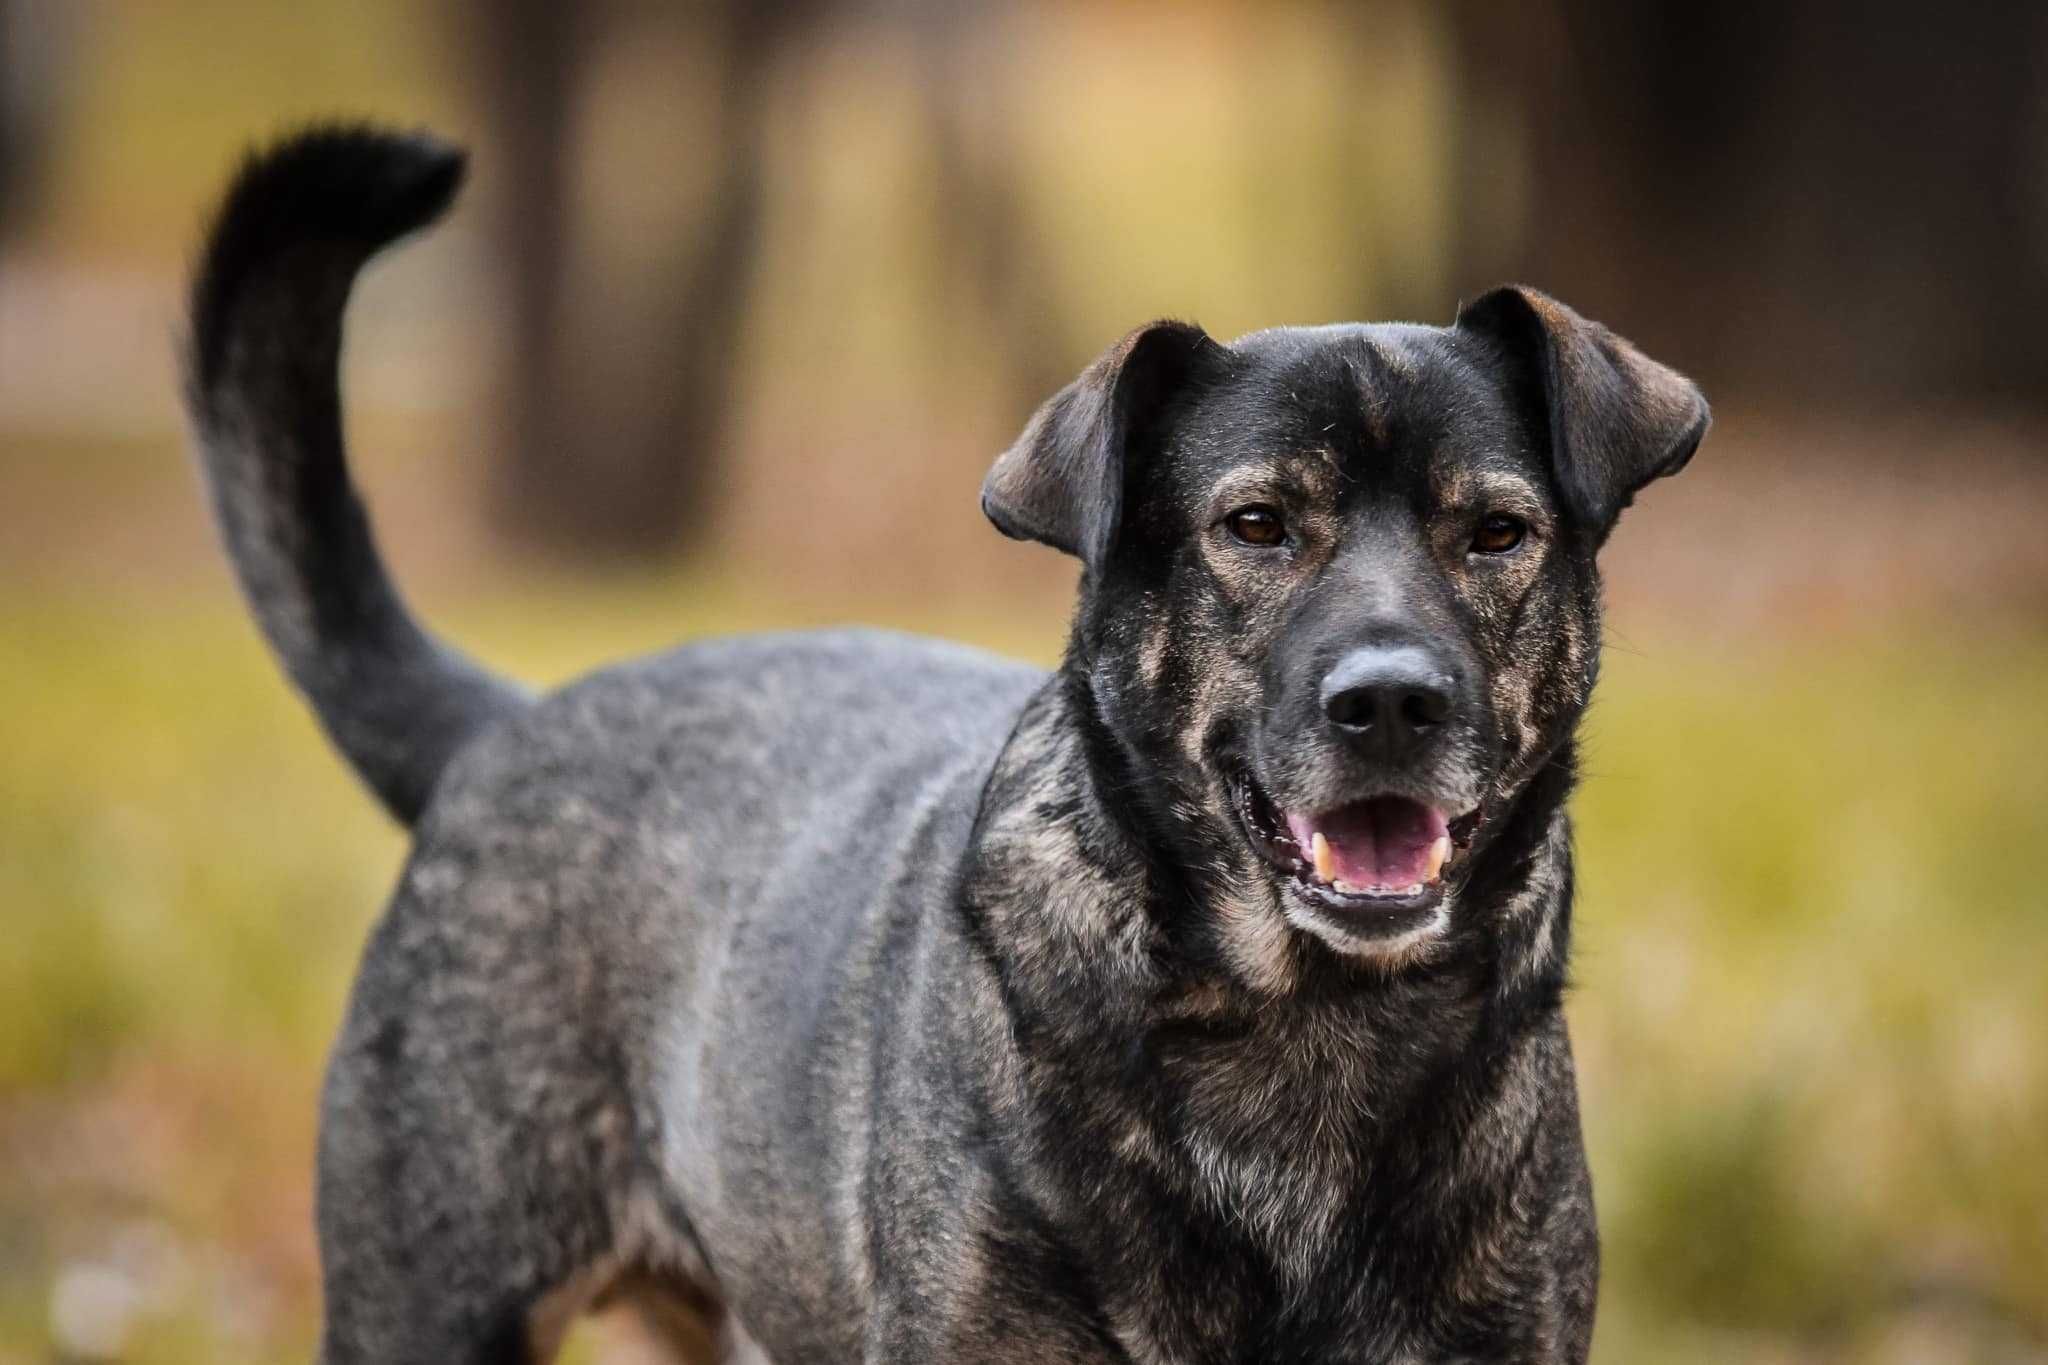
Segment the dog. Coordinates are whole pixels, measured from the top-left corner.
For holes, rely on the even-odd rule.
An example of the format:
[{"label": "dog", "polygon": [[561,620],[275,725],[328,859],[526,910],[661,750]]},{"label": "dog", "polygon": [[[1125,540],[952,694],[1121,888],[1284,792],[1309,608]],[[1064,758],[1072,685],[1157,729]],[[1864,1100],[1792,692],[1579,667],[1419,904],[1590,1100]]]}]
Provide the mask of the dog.
[{"label": "dog", "polygon": [[324,1085],[317,1195],[326,1363],[544,1361],[577,1311],[627,1297],[718,1337],[726,1359],[753,1362],[1580,1362],[1594,1321],[1599,1249],[1566,1023],[1575,737],[1599,663],[1600,547],[1637,491],[1690,460],[1710,421],[1698,387],[1539,291],[1507,286],[1460,308],[1453,323],[1275,328],[1225,343],[1173,320],[1135,330],[1042,407],[986,476],[981,508],[999,531],[1079,557],[1079,598],[1063,662],[1048,673],[944,643],[858,630],[700,642],[534,697],[462,658],[417,625],[384,572],[345,465],[337,368],[343,311],[357,270],[384,246],[440,217],[461,183],[462,154],[428,136],[329,126],[255,154],[227,192],[195,274],[186,360],[190,407],[216,516],[253,614],[335,744],[414,840],[399,885],[364,954]]}]

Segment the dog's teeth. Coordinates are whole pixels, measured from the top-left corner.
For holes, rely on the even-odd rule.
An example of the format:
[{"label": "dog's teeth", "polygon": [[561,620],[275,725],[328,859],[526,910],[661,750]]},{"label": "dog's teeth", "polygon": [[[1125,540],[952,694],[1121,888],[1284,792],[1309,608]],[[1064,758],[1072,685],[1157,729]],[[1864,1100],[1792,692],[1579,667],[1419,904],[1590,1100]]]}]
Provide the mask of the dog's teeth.
[{"label": "dog's teeth", "polygon": [[1424,882],[1433,882],[1438,878],[1450,852],[1451,841],[1448,834],[1438,836],[1429,849]]},{"label": "dog's teeth", "polygon": [[1362,894],[1363,889],[1343,880],[1338,880],[1331,883],[1332,888],[1341,894],[1353,895]]},{"label": "dog's teeth", "polygon": [[1415,883],[1406,888],[1402,894],[1408,896],[1415,896],[1421,894],[1424,888],[1422,883]]},{"label": "dog's teeth", "polygon": [[1317,831],[1312,834],[1311,845],[1311,853],[1316,875],[1319,879],[1327,883],[1334,881],[1334,858],[1327,839],[1321,831]]}]

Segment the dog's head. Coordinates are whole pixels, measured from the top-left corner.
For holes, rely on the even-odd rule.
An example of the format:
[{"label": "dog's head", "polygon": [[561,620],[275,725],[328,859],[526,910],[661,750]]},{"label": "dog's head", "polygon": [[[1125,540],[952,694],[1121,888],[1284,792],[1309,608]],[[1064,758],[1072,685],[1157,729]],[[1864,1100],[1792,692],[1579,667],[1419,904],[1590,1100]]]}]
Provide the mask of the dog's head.
[{"label": "dog's head", "polygon": [[1001,531],[1077,554],[1085,567],[1071,663],[1086,681],[1120,791],[1152,839],[1166,841],[1222,908],[1224,945],[1246,967],[1293,927],[1348,955],[1384,959],[1406,956],[1450,926],[1467,866],[1530,779],[1570,735],[1590,694],[1599,646],[1596,552],[1638,488],[1685,465],[1705,432],[1709,409],[1694,384],[1537,291],[1507,288],[1463,308],[1453,326],[1356,325],[1264,331],[1221,345],[1192,325],[1162,321],[1133,333],[1042,407],[985,481],[983,509]]}]

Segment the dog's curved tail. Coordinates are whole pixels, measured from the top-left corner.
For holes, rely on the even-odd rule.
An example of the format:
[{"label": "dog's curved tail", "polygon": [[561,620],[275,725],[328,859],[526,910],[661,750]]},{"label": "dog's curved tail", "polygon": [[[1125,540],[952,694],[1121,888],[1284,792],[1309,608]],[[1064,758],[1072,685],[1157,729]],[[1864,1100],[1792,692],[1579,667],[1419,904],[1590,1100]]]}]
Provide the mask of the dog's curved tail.
[{"label": "dog's curved tail", "polygon": [[244,593],[268,641],[336,745],[394,816],[409,825],[418,817],[446,763],[478,730],[526,705],[525,694],[436,641],[414,619],[388,577],[346,467],[338,379],[343,314],[353,280],[365,261],[388,243],[435,220],[453,199],[463,176],[463,153],[430,137],[333,126],[300,133],[250,157],[233,182],[211,227],[192,285],[186,363],[187,399],[216,516]]}]

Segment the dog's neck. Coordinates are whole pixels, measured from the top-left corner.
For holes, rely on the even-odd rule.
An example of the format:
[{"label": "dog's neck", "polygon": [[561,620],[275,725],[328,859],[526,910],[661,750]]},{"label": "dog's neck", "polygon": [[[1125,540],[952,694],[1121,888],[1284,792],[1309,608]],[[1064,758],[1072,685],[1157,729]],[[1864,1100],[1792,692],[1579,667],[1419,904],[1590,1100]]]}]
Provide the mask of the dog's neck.
[{"label": "dog's neck", "polygon": [[[1523,787],[1473,854],[1448,932],[1429,954],[1394,969],[1345,959],[1287,927],[1272,905],[1232,904],[1190,873],[1131,810],[1128,773],[1105,761],[1098,724],[1070,672],[1054,677],[1026,708],[986,785],[961,894],[972,931],[993,971],[1023,1090],[1010,1098],[1064,1129],[1060,1138],[1196,1184],[1248,1228],[1264,1230],[1273,1256],[1305,1273],[1332,1244],[1327,1184],[1378,1169],[1426,1170],[1473,1148],[1465,1096],[1495,1094],[1528,1059],[1521,1046],[1532,1035],[1562,1045],[1558,1011],[1569,923],[1570,849],[1564,803],[1573,779],[1568,745]],[[1299,970],[1279,994],[1243,980],[1209,944],[1202,917],[1232,913],[1271,915]]]}]

